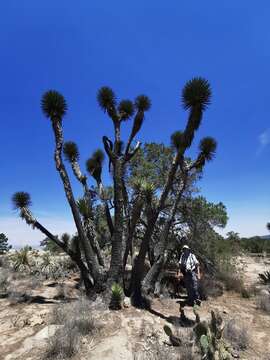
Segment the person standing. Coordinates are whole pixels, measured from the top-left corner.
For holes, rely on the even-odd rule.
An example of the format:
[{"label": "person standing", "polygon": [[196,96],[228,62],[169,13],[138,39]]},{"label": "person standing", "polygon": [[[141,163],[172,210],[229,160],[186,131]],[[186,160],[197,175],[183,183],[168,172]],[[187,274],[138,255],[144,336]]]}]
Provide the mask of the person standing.
[{"label": "person standing", "polygon": [[182,252],[180,257],[179,264],[180,270],[184,277],[185,286],[187,290],[188,300],[188,304],[192,306],[195,304],[200,305],[201,303],[198,288],[198,281],[200,278],[200,273],[199,262],[196,257],[191,251],[188,245],[183,245]]}]

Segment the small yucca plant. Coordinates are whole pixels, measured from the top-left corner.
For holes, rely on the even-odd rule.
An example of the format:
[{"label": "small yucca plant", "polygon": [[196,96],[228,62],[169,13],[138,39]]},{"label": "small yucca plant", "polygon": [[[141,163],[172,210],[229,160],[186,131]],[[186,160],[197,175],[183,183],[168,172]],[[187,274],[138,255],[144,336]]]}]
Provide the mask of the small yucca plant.
[{"label": "small yucca plant", "polygon": [[29,248],[26,246],[20,250],[15,252],[11,257],[11,260],[13,264],[14,270],[17,271],[28,269],[30,272],[31,266],[31,264],[29,254]]},{"label": "small yucca plant", "polygon": [[119,310],[122,308],[123,290],[121,286],[119,284],[115,283],[114,283],[111,288],[111,294],[110,309],[115,310]]}]

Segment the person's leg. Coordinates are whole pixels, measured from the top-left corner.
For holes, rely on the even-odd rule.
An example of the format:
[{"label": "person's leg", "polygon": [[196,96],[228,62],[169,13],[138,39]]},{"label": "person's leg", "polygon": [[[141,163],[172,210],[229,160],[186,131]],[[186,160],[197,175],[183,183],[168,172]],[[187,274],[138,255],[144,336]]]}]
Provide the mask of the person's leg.
[{"label": "person's leg", "polygon": [[192,280],[193,296],[193,301],[199,301],[200,303],[200,299],[198,287],[198,280],[197,275],[193,270],[192,275]]},{"label": "person's leg", "polygon": [[192,274],[190,273],[186,273],[185,276],[184,281],[185,279],[185,286],[187,291],[188,301],[187,301],[189,305],[193,306],[194,300],[193,282],[192,278]]}]

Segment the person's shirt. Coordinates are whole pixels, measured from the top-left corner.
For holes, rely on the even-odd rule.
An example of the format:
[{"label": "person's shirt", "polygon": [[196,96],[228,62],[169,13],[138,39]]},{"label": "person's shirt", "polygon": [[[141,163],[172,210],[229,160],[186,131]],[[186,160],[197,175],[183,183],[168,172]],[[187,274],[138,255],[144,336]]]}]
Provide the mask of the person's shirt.
[{"label": "person's shirt", "polygon": [[180,268],[182,272],[189,271],[194,271],[197,267],[199,264],[199,263],[195,255],[190,252],[189,254],[182,253],[179,261]]}]

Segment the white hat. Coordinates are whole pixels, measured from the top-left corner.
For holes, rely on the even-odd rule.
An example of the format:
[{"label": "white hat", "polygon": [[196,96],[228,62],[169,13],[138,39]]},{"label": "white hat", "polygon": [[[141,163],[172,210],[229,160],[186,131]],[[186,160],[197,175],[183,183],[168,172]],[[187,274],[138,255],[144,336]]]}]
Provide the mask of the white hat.
[{"label": "white hat", "polygon": [[190,249],[188,245],[183,245],[182,249]]}]

